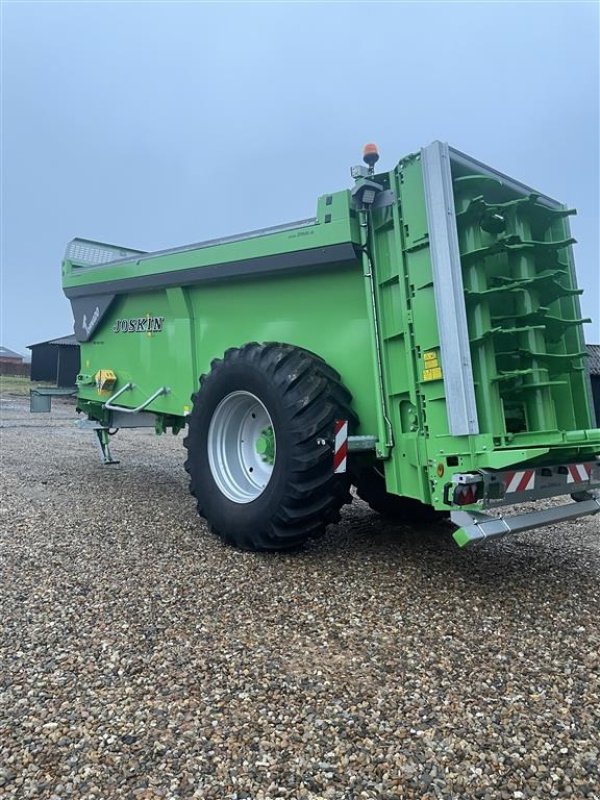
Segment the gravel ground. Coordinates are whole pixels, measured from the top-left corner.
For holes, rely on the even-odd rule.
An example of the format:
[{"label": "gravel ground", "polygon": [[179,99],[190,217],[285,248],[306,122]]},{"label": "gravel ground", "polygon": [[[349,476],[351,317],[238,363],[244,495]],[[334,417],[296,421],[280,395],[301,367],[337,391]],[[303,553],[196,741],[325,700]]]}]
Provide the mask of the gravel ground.
[{"label": "gravel ground", "polygon": [[465,798],[600,798],[598,767],[600,743],[600,544],[598,520],[592,518],[490,544],[476,551],[458,551],[446,530],[411,530],[385,523],[358,500],[345,512],[342,524],[299,554],[258,556],[230,550],[205,531],[187,491],[181,437],[156,437],[147,430],[120,434],[113,443],[120,465],[101,467],[89,435],[74,429],[72,405],[55,401],[52,416],[28,415],[23,399],[5,398],[2,404],[2,480],[0,559],[0,794],[1,798],[103,799],[198,798],[213,800]]}]

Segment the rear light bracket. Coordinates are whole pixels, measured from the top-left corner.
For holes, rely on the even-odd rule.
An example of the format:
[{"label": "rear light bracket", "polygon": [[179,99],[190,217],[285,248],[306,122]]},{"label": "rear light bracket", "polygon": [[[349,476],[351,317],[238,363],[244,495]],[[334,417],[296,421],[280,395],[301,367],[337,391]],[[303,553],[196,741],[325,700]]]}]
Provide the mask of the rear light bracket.
[{"label": "rear light bracket", "polygon": [[485,508],[544,499],[562,495],[581,496],[591,490],[600,488],[600,459],[572,464],[563,464],[504,471],[482,470],[476,473],[455,473],[452,477],[452,482],[445,485],[444,502],[451,506],[465,505],[466,488],[481,484],[472,495],[474,499],[473,505]]}]

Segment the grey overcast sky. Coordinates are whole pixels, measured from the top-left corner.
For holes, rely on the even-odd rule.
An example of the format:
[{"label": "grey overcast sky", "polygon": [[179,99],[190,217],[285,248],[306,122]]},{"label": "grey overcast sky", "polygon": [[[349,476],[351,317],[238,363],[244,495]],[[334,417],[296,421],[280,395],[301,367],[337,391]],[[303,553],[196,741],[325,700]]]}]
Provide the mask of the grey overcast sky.
[{"label": "grey overcast sky", "polygon": [[358,162],[364,141],[379,143],[383,168],[438,138],[578,209],[572,222],[584,314],[596,320],[586,330],[586,340],[599,342],[599,7],[596,2],[350,3],[2,2],[2,10],[3,286],[1,344],[25,353],[27,344],[72,332],[72,315],[60,289],[60,264],[66,243],[76,235],[150,251],[314,215],[317,196],[350,185],[349,166]]}]

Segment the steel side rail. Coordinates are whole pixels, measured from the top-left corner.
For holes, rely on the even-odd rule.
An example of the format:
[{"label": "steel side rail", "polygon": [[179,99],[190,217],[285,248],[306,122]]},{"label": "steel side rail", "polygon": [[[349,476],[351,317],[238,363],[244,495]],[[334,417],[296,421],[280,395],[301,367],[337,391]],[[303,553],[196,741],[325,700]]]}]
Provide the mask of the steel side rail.
[{"label": "steel side rail", "polygon": [[597,495],[589,499],[509,517],[493,517],[479,512],[457,511],[451,513],[451,521],[461,527],[452,534],[455,541],[461,548],[470,545],[479,544],[488,539],[499,538],[510,534],[524,531],[550,524],[575,519],[600,512],[600,499]]},{"label": "steel side rail", "polygon": [[149,397],[143,402],[135,408],[131,409],[126,407],[113,405],[113,402],[125,392],[134,388],[134,384],[129,382],[107,400],[103,405],[104,409],[134,414],[143,410],[159,396],[170,393],[170,388],[163,386],[158,389]]}]

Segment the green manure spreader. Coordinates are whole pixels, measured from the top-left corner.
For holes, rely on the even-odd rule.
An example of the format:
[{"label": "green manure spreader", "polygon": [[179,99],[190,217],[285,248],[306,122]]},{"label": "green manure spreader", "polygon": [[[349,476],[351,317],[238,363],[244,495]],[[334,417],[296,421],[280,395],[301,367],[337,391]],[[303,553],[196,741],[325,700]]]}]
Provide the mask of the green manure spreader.
[{"label": "green manure spreader", "polygon": [[[450,517],[460,546],[599,512],[600,432],[593,419],[581,318],[568,219],[572,209],[437,141],[383,172],[376,172],[377,149],[367,145],[363,165],[352,169],[353,187],[319,197],[315,218],[156,252],[142,252],[75,238],[68,246],[62,267],[63,290],[71,302],[81,354],[77,407],[97,436],[104,462],[112,463],[108,439],[118,428],[153,427],[157,433],[186,431],[187,469],[200,514],[225,541],[250,550],[286,550],[322,533],[351,499],[350,486],[377,511],[405,521]],[[504,506],[539,500],[533,511],[502,513]]]}]

